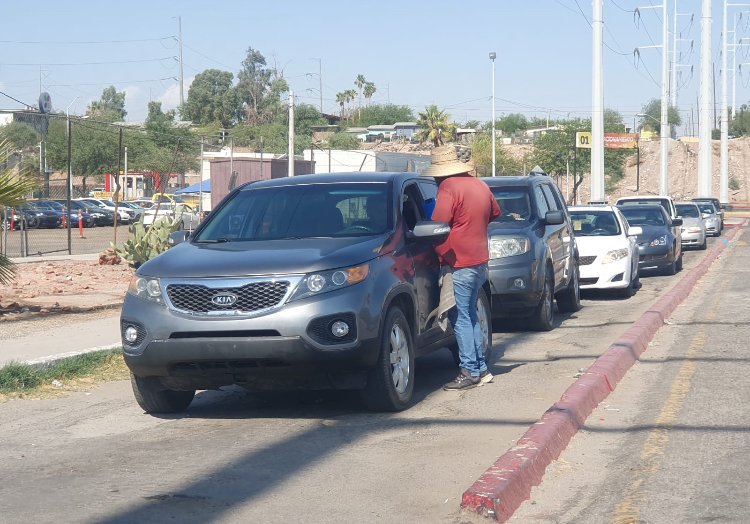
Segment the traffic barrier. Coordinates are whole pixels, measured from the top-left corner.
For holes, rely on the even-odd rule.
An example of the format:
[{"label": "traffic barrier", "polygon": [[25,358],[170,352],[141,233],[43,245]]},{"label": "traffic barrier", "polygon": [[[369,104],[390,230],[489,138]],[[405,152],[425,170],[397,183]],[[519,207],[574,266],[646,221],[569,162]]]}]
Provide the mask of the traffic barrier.
[{"label": "traffic barrier", "polygon": [[79,234],[80,238],[84,238],[84,228],[82,212],[79,208],[78,213],[78,224]]}]

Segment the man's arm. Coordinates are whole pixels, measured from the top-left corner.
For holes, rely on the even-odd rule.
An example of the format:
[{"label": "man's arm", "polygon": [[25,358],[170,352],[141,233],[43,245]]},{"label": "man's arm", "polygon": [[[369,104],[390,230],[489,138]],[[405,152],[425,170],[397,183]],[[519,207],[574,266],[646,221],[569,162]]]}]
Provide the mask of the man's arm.
[{"label": "man's arm", "polygon": [[453,207],[454,203],[452,194],[445,190],[439,190],[437,196],[435,208],[432,215],[432,220],[451,223],[453,214]]},{"label": "man's arm", "polygon": [[490,194],[491,208],[489,221],[491,221],[500,216],[501,212],[500,206],[499,205],[496,200],[492,194]]}]

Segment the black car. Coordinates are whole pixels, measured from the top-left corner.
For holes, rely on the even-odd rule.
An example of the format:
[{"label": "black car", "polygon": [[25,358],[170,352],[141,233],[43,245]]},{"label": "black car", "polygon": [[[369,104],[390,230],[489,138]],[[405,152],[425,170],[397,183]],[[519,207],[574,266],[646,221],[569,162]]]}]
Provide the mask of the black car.
[{"label": "black car", "polygon": [[[67,223],[65,218],[63,218],[67,213],[67,220],[70,220],[73,228],[78,227],[78,213],[76,209],[72,209],[65,213],[67,208],[65,204],[54,200],[38,200],[33,202],[37,207],[53,211],[60,216],[62,226],[65,228]],[[94,216],[93,217],[87,213],[81,215],[86,229],[95,226]]]},{"label": "black car", "polygon": [[[80,210],[82,219],[91,223],[91,227],[107,225],[112,225],[114,222],[114,214],[110,212],[107,214],[106,210],[103,210],[86,205],[80,201],[72,200],[70,202],[70,210],[72,217],[72,224],[74,227],[78,225],[78,220],[79,212]],[[67,206],[67,201],[59,199],[54,200],[64,206]]]},{"label": "black car", "polygon": [[554,325],[553,299],[556,299],[559,312],[572,312],[580,309],[578,254],[569,214],[563,197],[554,181],[545,174],[532,172],[529,176],[516,176],[484,178],[501,208],[501,215],[491,223],[488,230],[490,254],[489,269],[493,317],[519,316],[527,317],[532,328],[541,331],[551,330]]},{"label": "black car", "polygon": [[[185,410],[197,390],[236,384],[252,389],[328,388],[361,390],[365,405],[371,409],[391,411],[405,409],[413,398],[415,358],[444,346],[456,351],[455,337],[437,323],[440,267],[433,244],[446,238],[451,228],[445,223],[426,221],[425,203],[436,198],[436,181],[410,173],[358,173],[309,175],[254,182],[233,190],[192,234],[182,231],[171,236],[176,246],[138,267],[121,311],[121,331],[125,361],[131,371],[134,396],[146,412],[169,412]],[[490,345],[491,321],[487,287],[476,302],[487,349]]]},{"label": "black car", "polygon": [[680,249],[681,239],[675,236],[674,231],[675,227],[679,229],[683,222],[681,218],[670,218],[663,206],[656,204],[641,204],[637,205],[622,205],[618,207],[631,226],[640,226],[643,233],[637,236],[639,252],[639,271],[660,271],[668,275],[673,275],[682,269],[683,263],[681,248]]},{"label": "black car", "polygon": [[[53,211],[39,207],[31,202],[25,202],[12,207],[14,212],[13,221],[14,230],[23,227],[26,229],[49,228],[55,228],[59,227],[61,223],[61,219],[59,215]],[[6,220],[4,213],[2,217],[3,225],[3,229],[10,227],[10,212]]]}]

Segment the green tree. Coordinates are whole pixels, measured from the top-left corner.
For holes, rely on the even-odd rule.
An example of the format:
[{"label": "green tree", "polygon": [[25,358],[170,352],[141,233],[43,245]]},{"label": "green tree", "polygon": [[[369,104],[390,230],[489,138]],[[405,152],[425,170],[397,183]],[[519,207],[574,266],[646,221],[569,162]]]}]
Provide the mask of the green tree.
[{"label": "green tree", "polygon": [[406,122],[414,120],[414,115],[412,111],[408,106],[404,106],[391,104],[374,104],[362,109],[361,115],[356,124],[365,128],[371,125],[392,125],[398,122]]},{"label": "green tree", "polygon": [[213,122],[218,122],[223,128],[228,128],[234,124],[241,115],[241,105],[237,91],[233,88],[233,73],[214,69],[208,69],[197,75],[193,81],[188,91],[188,98],[181,110],[181,115],[199,125],[207,125]]},{"label": "green tree", "polygon": [[198,169],[198,145],[196,140],[188,129],[174,127],[176,111],[172,110],[164,112],[161,107],[161,102],[153,101],[148,103],[148,114],[144,126],[149,145],[143,145],[141,154],[137,156],[137,164],[142,168],[160,173],[163,182],[162,188],[166,187],[169,174],[174,173],[183,174],[188,171]]},{"label": "green tree", "polygon": [[[28,169],[18,169],[9,163],[14,147],[5,139],[0,143],[0,209],[4,206],[12,206],[22,202],[38,185],[38,181]],[[0,252],[0,284],[10,283],[14,276],[14,266],[10,260]]]},{"label": "green tree", "polygon": [[372,82],[366,82],[363,88],[363,93],[366,101],[366,105],[369,107],[371,99],[377,90],[375,84]]},{"label": "green tree", "polygon": [[[475,137],[471,146],[471,158],[477,170],[478,176],[492,176],[492,152],[491,133],[484,133]],[[521,162],[508,153],[506,149],[496,141],[496,173],[500,176],[518,175],[523,174]]]},{"label": "green tree", "polygon": [[339,132],[331,135],[328,139],[328,147],[332,149],[347,150],[354,150],[359,149],[360,141],[356,136],[348,133]]},{"label": "green tree", "polygon": [[361,115],[362,100],[363,90],[364,86],[367,84],[367,81],[363,74],[358,74],[356,78],[354,83],[359,91],[359,103],[358,105],[359,111],[358,113],[360,117]]},{"label": "green tree", "polygon": [[340,109],[341,113],[340,115],[342,119],[345,117],[345,111],[346,97],[345,92],[340,92],[336,94],[336,102],[340,105]]},{"label": "green tree", "polygon": [[528,129],[529,123],[527,119],[523,114],[518,113],[514,113],[505,116],[497,120],[496,125],[496,129],[499,129],[505,135],[512,135],[518,131]]},{"label": "green tree", "polygon": [[[641,117],[640,126],[641,128],[650,130],[660,135],[661,129],[661,100],[657,99],[652,99],[642,108],[642,114],[648,115],[644,117]],[[671,106],[668,109],[668,123],[671,128],[681,125],[681,118],[678,110]]]},{"label": "green tree", "polygon": [[30,126],[24,123],[14,121],[0,128],[0,141],[7,141],[7,144],[18,150],[34,147],[39,143],[40,138],[36,131]]},{"label": "green tree", "polygon": [[436,147],[442,145],[446,142],[451,141],[453,137],[455,129],[455,125],[449,122],[449,116],[445,111],[441,110],[435,105],[431,105],[426,107],[425,111],[418,114],[418,125],[423,129],[418,133],[418,137],[421,142],[430,141]]},{"label": "green tree", "polygon": [[271,122],[282,110],[281,95],[289,90],[287,82],[276,68],[268,67],[264,56],[258,51],[250,47],[247,51],[246,56],[242,63],[242,68],[238,75],[237,91],[240,103],[245,103],[245,115],[244,120],[251,125],[258,125]]},{"label": "green tree", "polygon": [[95,119],[110,122],[123,121],[127,113],[125,109],[125,92],[117,92],[114,86],[109,86],[103,90],[100,100],[96,101],[92,101],[88,109],[87,114]]},{"label": "green tree", "polygon": [[750,134],[750,107],[744,103],[736,113],[734,118],[731,122],[730,127],[730,134],[737,136],[745,136]]}]

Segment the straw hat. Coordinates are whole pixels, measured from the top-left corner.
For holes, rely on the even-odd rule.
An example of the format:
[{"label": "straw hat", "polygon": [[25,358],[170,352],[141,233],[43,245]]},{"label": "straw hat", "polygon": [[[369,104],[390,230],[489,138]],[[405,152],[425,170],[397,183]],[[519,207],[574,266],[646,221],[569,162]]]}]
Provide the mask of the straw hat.
[{"label": "straw hat", "polygon": [[474,174],[474,165],[470,162],[460,162],[455,146],[450,145],[433,148],[431,155],[431,165],[422,172],[420,175],[434,177],[444,177],[467,173]]}]

